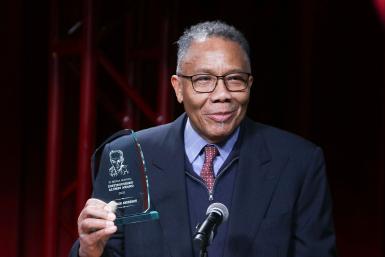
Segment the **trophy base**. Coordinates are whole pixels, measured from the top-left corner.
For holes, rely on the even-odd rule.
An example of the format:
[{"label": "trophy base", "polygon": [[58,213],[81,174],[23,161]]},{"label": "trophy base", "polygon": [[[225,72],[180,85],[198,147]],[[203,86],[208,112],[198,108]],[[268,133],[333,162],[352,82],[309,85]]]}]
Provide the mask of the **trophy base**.
[{"label": "trophy base", "polygon": [[148,221],[155,220],[159,219],[159,213],[156,211],[152,211],[148,213],[142,213],[134,215],[127,216],[118,218],[114,221],[115,225],[121,225],[133,223],[143,222]]}]

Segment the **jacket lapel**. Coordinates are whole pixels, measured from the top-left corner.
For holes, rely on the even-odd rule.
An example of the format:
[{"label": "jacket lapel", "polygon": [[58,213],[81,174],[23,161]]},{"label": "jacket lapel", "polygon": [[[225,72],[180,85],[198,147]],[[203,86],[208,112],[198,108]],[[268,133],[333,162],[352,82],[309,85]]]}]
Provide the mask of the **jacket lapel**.
[{"label": "jacket lapel", "polygon": [[271,155],[265,142],[263,134],[261,133],[262,127],[246,119],[243,125],[243,133],[241,136],[241,144],[238,175],[237,176],[229,220],[228,241],[226,245],[225,257],[240,256],[248,256],[247,253],[259,228],[261,222],[269,205],[272,196],[277,183],[280,170],[272,167]]},{"label": "jacket lapel", "polygon": [[153,156],[151,167],[152,171],[148,173],[151,193],[151,200],[155,208],[160,213],[160,223],[165,237],[165,241],[168,245],[172,256],[176,257],[181,256],[187,257],[192,256],[192,240],[190,231],[188,210],[185,183],[184,160],[185,156],[184,152],[183,127],[185,119],[185,115],[183,115],[170,125],[171,127],[163,138],[158,138],[157,141],[159,142],[157,154]]}]

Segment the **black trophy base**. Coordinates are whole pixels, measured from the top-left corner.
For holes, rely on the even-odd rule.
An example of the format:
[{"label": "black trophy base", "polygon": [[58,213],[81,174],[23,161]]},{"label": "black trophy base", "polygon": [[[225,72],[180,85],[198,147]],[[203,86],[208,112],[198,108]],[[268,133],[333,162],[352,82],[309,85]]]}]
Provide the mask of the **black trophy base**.
[{"label": "black trophy base", "polygon": [[159,219],[159,213],[156,211],[150,211],[152,212],[145,213],[141,213],[139,214],[122,217],[116,218],[115,222],[114,220],[115,225],[121,225],[135,223],[148,221],[155,220]]}]

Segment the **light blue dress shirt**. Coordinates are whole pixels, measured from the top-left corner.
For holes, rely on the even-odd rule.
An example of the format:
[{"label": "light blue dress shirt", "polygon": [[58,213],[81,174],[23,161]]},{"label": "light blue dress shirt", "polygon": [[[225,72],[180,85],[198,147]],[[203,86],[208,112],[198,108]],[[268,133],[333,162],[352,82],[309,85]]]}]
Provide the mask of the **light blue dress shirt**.
[{"label": "light blue dress shirt", "polygon": [[[209,143],[198,134],[192,127],[189,119],[187,119],[186,125],[184,131],[184,139],[185,151],[187,156],[189,160],[192,165],[194,171],[199,177],[204,161],[204,151],[201,150]],[[239,133],[239,126],[230,137],[230,138],[221,144],[211,144],[216,146],[219,151],[219,155],[214,159],[214,173],[216,177],[220,168],[223,164],[231,152],[237,140]]]}]

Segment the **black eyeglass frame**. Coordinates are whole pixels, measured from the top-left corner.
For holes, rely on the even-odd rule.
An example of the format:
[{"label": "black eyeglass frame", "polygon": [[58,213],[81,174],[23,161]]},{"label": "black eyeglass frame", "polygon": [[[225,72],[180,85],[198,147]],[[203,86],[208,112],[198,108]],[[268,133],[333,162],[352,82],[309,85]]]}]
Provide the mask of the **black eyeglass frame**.
[{"label": "black eyeglass frame", "polygon": [[[229,92],[242,92],[246,90],[249,86],[249,80],[251,75],[252,77],[252,74],[247,72],[233,72],[235,73],[230,73],[220,76],[215,75],[206,73],[196,74],[189,76],[179,73],[175,74],[178,76],[183,78],[190,79],[191,83],[192,86],[195,92],[200,93],[212,93],[216,89],[219,79],[222,79],[226,88]],[[213,76],[217,78],[214,88],[210,91],[204,91],[204,92],[196,90],[192,78],[199,75],[208,75]],[[225,78],[230,75],[239,74],[241,74],[239,73],[248,75],[247,79],[246,80],[246,86],[244,89],[238,90],[230,90],[227,84],[227,82]]]}]

